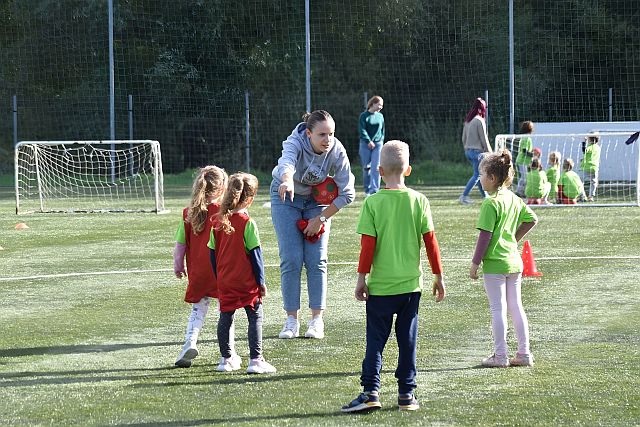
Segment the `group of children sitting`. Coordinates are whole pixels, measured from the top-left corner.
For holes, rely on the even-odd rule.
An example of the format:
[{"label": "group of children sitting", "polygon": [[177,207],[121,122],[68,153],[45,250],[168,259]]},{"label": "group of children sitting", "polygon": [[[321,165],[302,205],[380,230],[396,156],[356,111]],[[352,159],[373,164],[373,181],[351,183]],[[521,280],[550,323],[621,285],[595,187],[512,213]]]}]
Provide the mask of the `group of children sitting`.
[{"label": "group of children sitting", "polygon": [[558,151],[549,152],[547,163],[547,171],[543,170],[541,159],[541,149],[532,147],[530,138],[523,139],[520,144],[520,150],[516,163],[519,167],[520,176],[517,187],[516,193],[527,199],[527,204],[575,204],[579,201],[594,201],[598,182],[598,175],[600,152],[599,135],[595,133],[586,137],[583,146],[583,157],[580,165],[585,181],[588,185],[588,193],[585,192],[585,186],[581,178],[574,170],[574,160],[567,157],[562,163],[562,172],[560,168],[562,154]]}]

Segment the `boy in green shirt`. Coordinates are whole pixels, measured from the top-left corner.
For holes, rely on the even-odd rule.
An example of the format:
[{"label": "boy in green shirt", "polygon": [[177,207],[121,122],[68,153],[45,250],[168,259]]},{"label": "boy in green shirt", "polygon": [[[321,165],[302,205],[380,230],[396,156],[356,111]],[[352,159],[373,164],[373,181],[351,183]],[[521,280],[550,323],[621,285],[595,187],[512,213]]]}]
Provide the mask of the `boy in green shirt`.
[{"label": "boy in green shirt", "polygon": [[427,255],[434,277],[432,292],[438,302],[444,299],[445,293],[440,256],[428,201],[425,196],[405,186],[403,178],[411,173],[408,145],[401,141],[389,141],[383,145],[381,152],[380,173],[387,186],[364,200],[356,231],[361,235],[361,248],[355,297],[361,301],[366,301],[366,351],[362,366],[361,384],[364,391],[350,403],[342,407],[342,412],[358,412],[380,408],[379,394],[382,363],[382,353],[389,337],[396,314],[395,331],[399,352],[396,376],[398,383],[398,405],[400,410],[417,410],[419,405],[414,393],[416,386],[416,351],[419,301],[421,296],[422,272],[420,257],[421,240],[425,243]]}]

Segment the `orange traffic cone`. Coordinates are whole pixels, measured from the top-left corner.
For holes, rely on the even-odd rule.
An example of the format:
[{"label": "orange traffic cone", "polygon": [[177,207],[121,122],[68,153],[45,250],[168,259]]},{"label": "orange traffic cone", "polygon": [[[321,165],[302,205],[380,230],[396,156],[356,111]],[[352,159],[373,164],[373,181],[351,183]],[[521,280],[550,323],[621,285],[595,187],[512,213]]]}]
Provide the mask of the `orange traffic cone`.
[{"label": "orange traffic cone", "polygon": [[536,277],[543,276],[543,274],[537,270],[530,243],[528,240],[524,242],[522,254],[523,267],[522,277]]}]

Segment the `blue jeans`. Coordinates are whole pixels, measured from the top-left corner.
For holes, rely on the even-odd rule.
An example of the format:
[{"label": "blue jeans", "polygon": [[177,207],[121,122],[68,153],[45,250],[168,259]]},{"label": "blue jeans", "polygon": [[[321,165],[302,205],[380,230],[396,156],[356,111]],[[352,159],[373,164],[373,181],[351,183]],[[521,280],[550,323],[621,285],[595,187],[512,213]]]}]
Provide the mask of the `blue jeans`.
[{"label": "blue jeans", "polygon": [[487,193],[483,189],[479,179],[479,165],[482,159],[483,154],[480,150],[474,149],[465,149],[465,155],[471,164],[473,168],[473,175],[468,181],[463,192],[463,196],[468,196],[475,184],[479,190],[482,197],[486,197]]},{"label": "blue jeans", "polygon": [[[380,189],[380,174],[378,168],[380,161],[380,153],[382,145],[381,141],[376,143],[374,148],[372,151],[368,146],[368,141],[360,140],[359,149],[359,156],[361,161],[363,176],[363,182],[364,192],[367,194],[374,194]],[[371,165],[369,169],[367,169],[367,165]]]},{"label": "blue jeans", "polygon": [[325,231],[316,242],[312,243],[306,240],[296,224],[299,219],[310,219],[319,215],[324,208],[315,201],[311,195],[307,196],[296,194],[292,203],[288,197],[281,201],[278,192],[278,185],[272,181],[270,194],[272,221],[278,241],[280,261],[281,283],[281,289],[283,300],[283,307],[285,311],[296,311],[300,309],[301,291],[301,277],[303,264],[306,269],[307,287],[310,309],[326,309],[327,282],[328,243],[330,232],[330,219],[325,224]]},{"label": "blue jeans", "polygon": [[421,296],[420,291],[406,294],[387,296],[369,296],[366,305],[366,351],[362,366],[361,384],[365,391],[376,391],[380,389],[380,373],[382,366],[382,353],[390,335],[394,314],[396,314],[395,333],[399,351],[397,367],[395,373],[398,383],[398,392],[403,394],[412,392],[416,387],[416,355],[419,301]]}]

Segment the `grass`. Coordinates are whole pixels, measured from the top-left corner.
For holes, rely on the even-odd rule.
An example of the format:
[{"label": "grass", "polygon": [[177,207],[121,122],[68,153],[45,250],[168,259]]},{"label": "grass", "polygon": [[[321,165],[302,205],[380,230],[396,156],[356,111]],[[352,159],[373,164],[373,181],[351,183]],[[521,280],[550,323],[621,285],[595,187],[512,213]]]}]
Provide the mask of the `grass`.
[{"label": "grass", "polygon": [[[490,320],[482,283],[467,279],[468,266],[476,236],[477,207],[462,207],[455,202],[460,187],[421,187],[430,199],[444,261],[448,298],[437,305],[427,293],[422,300],[418,357],[418,394],[422,407],[416,413],[399,413],[394,406],[396,345],[392,340],[385,353],[381,411],[366,415],[340,415],[339,407],[357,395],[364,347],[364,306],[352,297],[359,243],[354,226],[362,198],[336,215],[332,229],[326,338],[320,341],[276,339],[283,320],[279,287],[277,246],[268,210],[260,207],[266,199],[264,179],[260,196],[251,210],[261,231],[270,293],[265,303],[264,348],[267,359],[280,370],[273,376],[248,376],[241,371],[225,374],[214,372],[219,357],[215,335],[215,315],[210,315],[199,345],[202,354],[190,369],[172,368],[182,343],[189,306],[182,301],[185,286],[171,274],[173,235],[182,208],[187,202],[191,177],[166,184],[168,215],[138,214],[51,214],[15,215],[11,187],[0,190],[0,301],[0,425],[132,425],[136,426],[267,425],[638,425],[639,407],[640,309],[638,250],[640,246],[640,208],[567,208],[538,210],[540,223],[529,236],[542,278],[524,280],[523,297],[530,323],[532,349],[537,359],[534,368],[478,369],[479,359],[491,353]],[[246,367],[246,318],[238,312],[237,345]],[[146,270],[141,273],[53,276],[59,274],[115,271]],[[12,227],[21,220],[31,227],[19,232]]]}]

